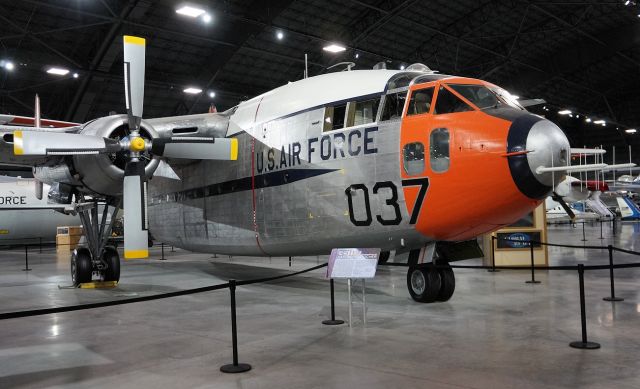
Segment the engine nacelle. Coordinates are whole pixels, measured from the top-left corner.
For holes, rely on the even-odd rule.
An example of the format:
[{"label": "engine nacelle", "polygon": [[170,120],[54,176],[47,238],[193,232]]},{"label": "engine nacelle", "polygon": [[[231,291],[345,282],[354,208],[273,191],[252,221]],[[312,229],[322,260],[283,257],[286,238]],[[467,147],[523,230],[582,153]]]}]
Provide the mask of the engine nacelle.
[{"label": "engine nacelle", "polygon": [[[85,193],[110,196],[121,196],[123,188],[124,169],[128,159],[127,150],[111,154],[89,155],[76,155],[72,157],[71,171],[74,177],[81,185],[79,189]],[[119,140],[129,136],[128,115],[114,115],[93,120],[84,125],[81,134],[90,135]],[[145,173],[150,178],[159,164],[160,158],[151,156],[147,153],[142,153],[141,159],[146,160]],[[140,134],[143,139],[150,140],[159,136],[151,125],[143,120],[141,124]]]}]

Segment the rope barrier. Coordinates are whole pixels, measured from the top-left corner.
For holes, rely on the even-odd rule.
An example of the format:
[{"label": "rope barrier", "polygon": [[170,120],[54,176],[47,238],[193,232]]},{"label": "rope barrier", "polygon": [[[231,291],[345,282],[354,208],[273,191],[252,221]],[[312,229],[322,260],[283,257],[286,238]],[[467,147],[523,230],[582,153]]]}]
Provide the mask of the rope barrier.
[{"label": "rope barrier", "polygon": [[[219,290],[230,287],[230,282],[192,289],[190,289],[147,296],[100,302],[59,307],[47,308],[21,311],[0,313],[0,320],[4,320],[18,318],[66,312],[106,307],[169,298]],[[327,263],[297,272],[277,276],[259,279],[241,281],[237,281],[235,285],[248,285],[258,283],[267,282],[294,276],[322,268],[327,266]]]}]

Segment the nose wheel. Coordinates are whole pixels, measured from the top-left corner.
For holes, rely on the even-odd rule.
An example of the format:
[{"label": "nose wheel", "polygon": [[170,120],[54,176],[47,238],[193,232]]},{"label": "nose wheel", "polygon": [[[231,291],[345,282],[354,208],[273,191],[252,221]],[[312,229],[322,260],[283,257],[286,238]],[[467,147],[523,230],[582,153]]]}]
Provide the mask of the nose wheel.
[{"label": "nose wheel", "polygon": [[447,301],[452,297],[455,290],[455,276],[453,271],[446,261],[441,263],[437,267],[430,263],[416,264],[418,263],[411,263],[412,256],[410,254],[410,264],[407,274],[407,285],[409,293],[415,301],[423,303],[432,303],[438,301],[442,302]]}]

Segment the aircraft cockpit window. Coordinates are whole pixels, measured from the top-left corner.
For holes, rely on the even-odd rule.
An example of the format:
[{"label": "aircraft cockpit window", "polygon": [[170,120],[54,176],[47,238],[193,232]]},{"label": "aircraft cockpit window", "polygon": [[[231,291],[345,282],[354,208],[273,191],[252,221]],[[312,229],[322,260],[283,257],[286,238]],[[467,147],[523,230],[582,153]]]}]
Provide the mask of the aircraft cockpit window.
[{"label": "aircraft cockpit window", "polygon": [[454,90],[479,108],[482,109],[495,108],[503,103],[490,89],[482,85],[472,85],[450,84],[448,86]]},{"label": "aircraft cockpit window", "polygon": [[335,106],[331,107],[326,107],[325,112],[323,130],[324,132],[345,128],[345,120],[347,104],[343,104]]},{"label": "aircraft cockpit window", "polygon": [[350,102],[349,106],[349,110],[347,122],[348,127],[352,126],[356,126],[364,124],[372,123],[376,121],[377,114],[380,102],[380,98],[370,99],[370,100]]},{"label": "aircraft cockpit window", "polygon": [[445,172],[449,169],[450,161],[450,154],[449,150],[450,138],[449,131],[445,128],[435,128],[430,135],[430,162],[432,171],[440,173]]},{"label": "aircraft cockpit window", "polygon": [[381,121],[396,119],[401,117],[403,112],[407,96],[406,90],[401,92],[386,94],[381,119]]},{"label": "aircraft cockpit window", "polygon": [[443,114],[460,112],[471,111],[474,109],[462,100],[455,95],[445,87],[441,86],[439,89],[437,99],[435,105],[434,114]]},{"label": "aircraft cockpit window", "polygon": [[412,94],[410,99],[409,106],[407,113],[407,116],[414,115],[425,114],[430,112],[431,104],[434,92],[434,87],[424,88],[426,89],[415,90]]},{"label": "aircraft cockpit window", "polygon": [[413,142],[405,145],[403,151],[404,162],[403,166],[406,173],[410,175],[418,175],[423,173],[425,166],[425,149],[423,144],[419,142]]}]

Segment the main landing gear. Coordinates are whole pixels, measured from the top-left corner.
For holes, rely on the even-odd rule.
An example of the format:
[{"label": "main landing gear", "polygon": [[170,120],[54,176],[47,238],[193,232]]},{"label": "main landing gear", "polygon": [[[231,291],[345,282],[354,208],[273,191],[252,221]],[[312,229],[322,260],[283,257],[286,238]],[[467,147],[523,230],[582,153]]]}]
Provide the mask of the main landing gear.
[{"label": "main landing gear", "polygon": [[[452,296],[455,290],[455,279],[454,272],[446,261],[436,259],[435,261],[426,263],[419,263],[420,257],[432,259],[435,254],[435,247],[428,246],[421,250],[412,250],[409,255],[409,266],[407,274],[407,285],[410,295],[415,301],[423,303],[431,303],[437,301],[448,301]],[[426,251],[426,254],[422,250]]]},{"label": "main landing gear", "polygon": [[100,218],[98,214],[98,206],[96,202],[93,203],[80,203],[76,207],[82,222],[84,235],[85,235],[87,247],[80,247],[74,250],[71,257],[71,275],[74,286],[78,286],[83,283],[91,282],[94,275],[98,277],[100,281],[109,282],[107,281],[118,282],[120,275],[120,260],[118,252],[114,247],[106,245],[111,233],[112,227],[112,223],[115,219],[116,213],[119,208],[119,204],[112,209],[111,218],[108,222],[109,207],[105,204],[104,209]]}]

